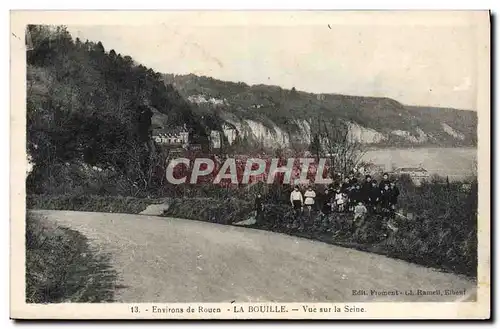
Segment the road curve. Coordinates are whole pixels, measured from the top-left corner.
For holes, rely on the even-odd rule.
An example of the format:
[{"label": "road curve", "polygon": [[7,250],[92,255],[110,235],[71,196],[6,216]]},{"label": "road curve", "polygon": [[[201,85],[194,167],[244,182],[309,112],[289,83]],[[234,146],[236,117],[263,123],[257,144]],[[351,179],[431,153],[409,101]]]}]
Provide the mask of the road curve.
[{"label": "road curve", "polygon": [[[88,237],[94,250],[111,254],[114,269],[119,273],[119,280],[115,295],[116,302],[268,302],[343,302],[366,301],[442,301],[465,300],[475,295],[474,283],[461,277],[378,255],[339,247],[286,235],[252,229],[187,220],[138,215],[86,212],[35,210],[40,214],[62,226],[76,230]],[[443,295],[406,295],[409,290],[418,294],[418,289],[427,291],[439,289]],[[466,290],[466,297],[458,295],[444,295],[450,289],[455,291]],[[381,293],[399,291],[399,295],[372,295],[372,289]],[[353,291],[365,290],[366,295],[353,293]]]}]

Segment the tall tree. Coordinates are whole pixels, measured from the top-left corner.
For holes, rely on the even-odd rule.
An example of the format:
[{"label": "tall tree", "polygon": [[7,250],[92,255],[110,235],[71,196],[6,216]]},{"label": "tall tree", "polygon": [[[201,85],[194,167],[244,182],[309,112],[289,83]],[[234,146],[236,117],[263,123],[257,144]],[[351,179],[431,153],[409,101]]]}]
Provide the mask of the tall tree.
[{"label": "tall tree", "polygon": [[316,160],[317,163],[322,153],[322,151],[321,144],[319,134],[315,133],[317,134],[314,134],[309,147],[309,151],[315,156]]},{"label": "tall tree", "polygon": [[319,134],[320,144],[322,145],[323,155],[329,159],[330,163],[330,177],[334,177],[335,173],[340,173],[345,176],[361,161],[362,157],[366,151],[363,145],[353,137],[346,122],[336,119],[337,120],[326,121],[322,121]]}]

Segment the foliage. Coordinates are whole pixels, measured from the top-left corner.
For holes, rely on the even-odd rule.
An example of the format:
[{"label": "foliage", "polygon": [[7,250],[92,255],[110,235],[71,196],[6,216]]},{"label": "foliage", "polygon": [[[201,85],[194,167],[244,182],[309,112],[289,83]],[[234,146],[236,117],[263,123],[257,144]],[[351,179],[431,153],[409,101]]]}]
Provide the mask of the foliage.
[{"label": "foliage", "polygon": [[322,150],[320,138],[318,133],[314,134],[309,147],[309,150],[311,153],[316,159],[316,161],[319,161],[319,159],[323,153]]},{"label": "foliage", "polygon": [[349,173],[351,169],[356,167],[362,158],[364,149],[361,143],[352,138],[348,127],[345,123],[338,120],[333,120],[330,122],[323,121],[319,128],[322,143],[321,154],[330,160],[330,177],[334,177],[334,173],[341,173],[344,177]]},{"label": "foliage", "polygon": [[112,50],[106,52],[101,42],[83,42],[79,39],[73,40],[65,27],[29,25],[28,32],[30,46],[27,51],[27,149],[35,165],[27,186],[28,192],[43,193],[39,186],[54,178],[53,167],[76,161],[106,169],[111,169],[125,176],[129,189],[143,191],[154,187],[150,179],[153,163],[158,163],[158,155],[149,138],[153,111],[165,114],[168,118],[168,124],[172,126],[186,124],[191,133],[192,140],[207,145],[208,138],[203,125],[190,104],[183,99],[170,85],[165,85],[160,74],[137,63],[129,56],[123,56]]},{"label": "foliage", "polygon": [[174,199],[165,214],[166,215],[205,221],[223,224],[230,224],[244,218],[252,211],[252,203],[234,198],[221,199],[209,198],[186,198],[184,199]]}]

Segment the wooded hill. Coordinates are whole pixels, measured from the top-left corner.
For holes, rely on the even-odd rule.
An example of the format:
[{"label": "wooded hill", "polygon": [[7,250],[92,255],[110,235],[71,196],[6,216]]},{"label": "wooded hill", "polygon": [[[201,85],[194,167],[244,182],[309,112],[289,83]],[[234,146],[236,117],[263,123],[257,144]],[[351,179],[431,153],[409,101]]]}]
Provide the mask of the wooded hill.
[{"label": "wooded hill", "polygon": [[92,42],[73,39],[65,27],[32,25],[27,27],[27,150],[35,165],[28,181],[28,186],[40,187],[36,182],[47,181],[48,177],[53,177],[56,167],[72,162],[79,162],[102,168],[111,168],[127,182],[133,185],[150,169],[151,149],[149,133],[153,112],[160,113],[168,119],[166,123],[174,126],[186,123],[191,132],[191,141],[208,144],[208,130],[216,128],[216,121],[207,116],[203,122],[193,110],[194,105],[188,103],[170,86],[165,84],[160,73],[137,63],[129,56],[121,54],[112,49],[106,50],[101,42]]}]

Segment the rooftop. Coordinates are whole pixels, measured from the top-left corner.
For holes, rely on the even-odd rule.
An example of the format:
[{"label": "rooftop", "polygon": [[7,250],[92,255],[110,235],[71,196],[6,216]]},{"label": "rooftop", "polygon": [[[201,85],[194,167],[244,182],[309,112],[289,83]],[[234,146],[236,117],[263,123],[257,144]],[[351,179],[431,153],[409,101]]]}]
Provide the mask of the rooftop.
[{"label": "rooftop", "polygon": [[409,172],[426,172],[428,171],[423,168],[411,167],[407,167],[403,168],[400,168],[396,169],[396,172],[400,172],[404,171]]}]

